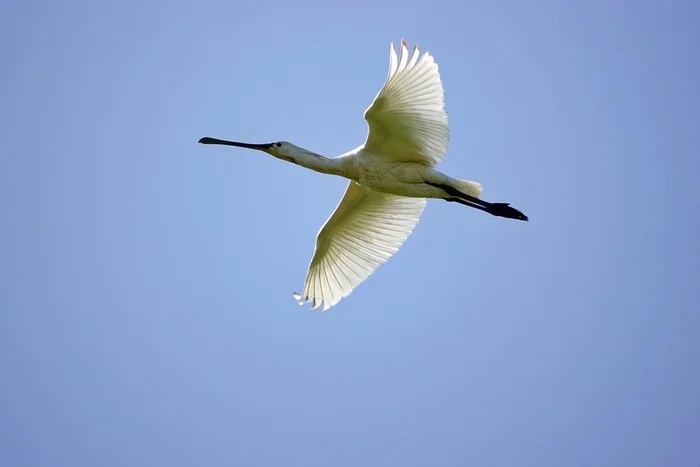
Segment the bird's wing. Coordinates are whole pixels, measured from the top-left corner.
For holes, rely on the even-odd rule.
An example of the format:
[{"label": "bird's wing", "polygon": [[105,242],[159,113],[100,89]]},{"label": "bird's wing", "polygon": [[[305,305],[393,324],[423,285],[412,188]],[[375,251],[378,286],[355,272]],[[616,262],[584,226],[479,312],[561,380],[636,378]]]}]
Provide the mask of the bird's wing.
[{"label": "bird's wing", "polygon": [[315,250],[309,266],[302,293],[293,295],[303,304],[311,301],[314,310],[323,304],[323,311],[328,310],[349,294],[397,251],[415,227],[426,204],[426,200],[421,198],[409,198],[379,193],[362,187],[351,180],[343,198],[317,235]]},{"label": "bird's wing", "polygon": [[431,166],[436,165],[446,154],[449,138],[448,117],[444,107],[443,87],[437,65],[431,55],[426,51],[421,55],[417,45],[410,58],[406,42],[401,40],[401,53],[398,59],[393,42],[390,49],[390,64],[387,80],[364,115],[369,127],[365,148],[374,153],[397,161],[418,162]]}]

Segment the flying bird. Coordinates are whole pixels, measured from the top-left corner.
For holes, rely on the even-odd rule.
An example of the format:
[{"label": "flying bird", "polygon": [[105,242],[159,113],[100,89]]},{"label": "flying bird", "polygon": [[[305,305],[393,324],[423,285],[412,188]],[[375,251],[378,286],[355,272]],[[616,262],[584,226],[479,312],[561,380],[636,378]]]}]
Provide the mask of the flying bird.
[{"label": "flying bird", "polygon": [[339,176],[349,179],[344,196],[318,233],[302,291],[293,295],[300,305],[310,302],[312,311],[321,306],[327,311],[350,293],[396,253],[417,224],[429,198],[442,199],[474,208],[496,216],[524,221],[528,220],[527,216],[507,203],[493,203],[482,199],[481,183],[453,178],[435,169],[447,151],[449,137],[448,116],[444,109],[444,93],[438,66],[428,51],[422,52],[416,45],[410,55],[406,42],[402,38],[399,57],[391,42],[388,75],[384,84],[363,115],[369,127],[365,144],[339,156],[328,158],[282,140],[261,145],[206,137],[200,139],[198,143],[225,145],[262,151],[274,157],[321,173]]}]

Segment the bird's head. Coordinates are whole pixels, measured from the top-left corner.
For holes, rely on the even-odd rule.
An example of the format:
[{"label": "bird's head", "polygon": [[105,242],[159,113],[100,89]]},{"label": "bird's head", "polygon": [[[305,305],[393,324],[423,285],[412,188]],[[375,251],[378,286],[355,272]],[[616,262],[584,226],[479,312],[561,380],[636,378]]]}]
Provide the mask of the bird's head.
[{"label": "bird's head", "polygon": [[299,153],[302,149],[286,141],[278,141],[271,143],[266,151],[273,156],[282,159],[287,160],[291,162],[295,162],[295,155]]},{"label": "bird's head", "polygon": [[231,141],[207,137],[199,139],[199,143],[204,144],[208,144],[225,145],[250,149],[266,152],[274,157],[291,162],[296,162],[294,156],[299,153],[302,149],[286,141],[277,141],[270,143],[257,144]]}]

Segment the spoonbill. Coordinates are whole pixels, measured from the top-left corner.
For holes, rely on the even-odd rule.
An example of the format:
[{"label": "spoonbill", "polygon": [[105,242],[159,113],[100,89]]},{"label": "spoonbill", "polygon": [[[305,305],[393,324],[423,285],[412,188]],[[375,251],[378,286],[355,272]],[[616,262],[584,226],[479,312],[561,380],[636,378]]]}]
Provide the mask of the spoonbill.
[{"label": "spoonbill", "polygon": [[310,302],[313,311],[322,305],[324,312],[337,304],[397,252],[417,224],[429,198],[437,198],[471,207],[499,217],[528,221],[527,216],[507,203],[492,203],[482,199],[481,183],[453,178],[435,169],[447,151],[449,137],[448,116],[444,109],[444,93],[438,66],[428,51],[422,52],[416,45],[410,55],[406,41],[402,39],[398,58],[393,42],[390,46],[389,71],[384,84],[363,115],[369,127],[365,144],[337,157],[328,158],[285,141],[255,144],[204,137],[198,143],[225,145],[262,151],[274,157],[321,173],[339,176],[349,179],[344,196],[318,233],[302,291],[293,295],[300,305]]}]

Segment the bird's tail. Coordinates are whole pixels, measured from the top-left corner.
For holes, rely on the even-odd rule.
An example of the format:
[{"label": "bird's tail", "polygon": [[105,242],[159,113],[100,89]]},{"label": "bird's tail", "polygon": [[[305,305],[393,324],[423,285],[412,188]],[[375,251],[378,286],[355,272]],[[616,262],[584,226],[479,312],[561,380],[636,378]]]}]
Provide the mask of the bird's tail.
[{"label": "bird's tail", "polygon": [[476,182],[472,181],[460,180],[456,180],[452,179],[451,183],[454,188],[463,193],[471,196],[476,198],[480,198],[483,192],[481,183]]}]

